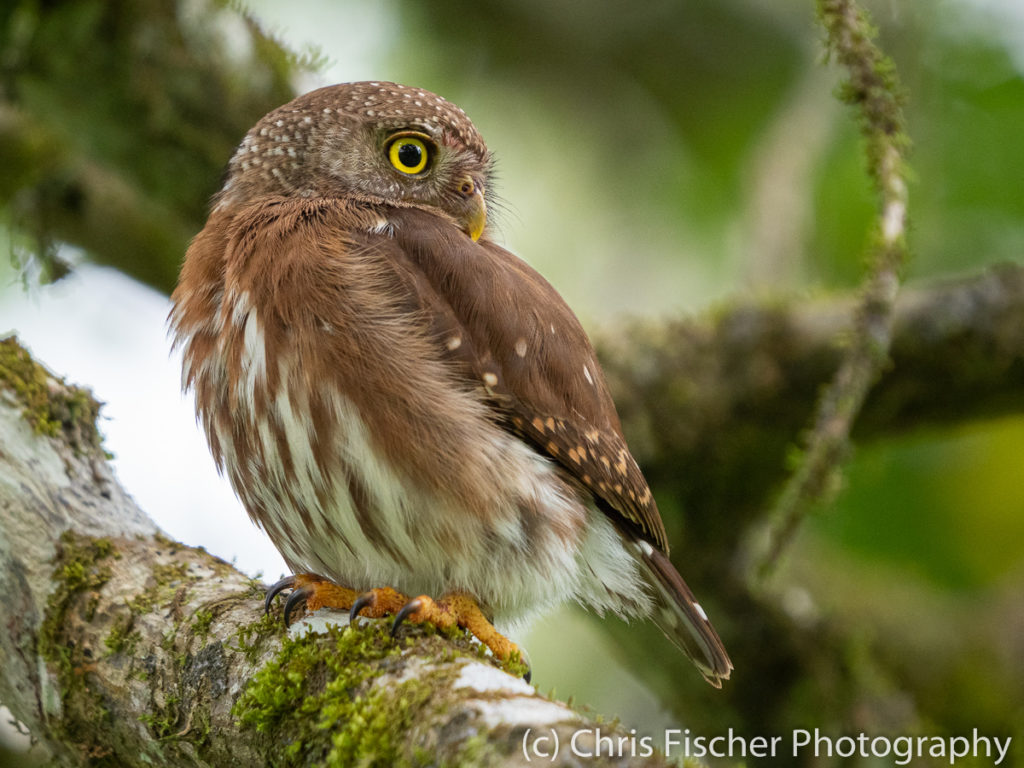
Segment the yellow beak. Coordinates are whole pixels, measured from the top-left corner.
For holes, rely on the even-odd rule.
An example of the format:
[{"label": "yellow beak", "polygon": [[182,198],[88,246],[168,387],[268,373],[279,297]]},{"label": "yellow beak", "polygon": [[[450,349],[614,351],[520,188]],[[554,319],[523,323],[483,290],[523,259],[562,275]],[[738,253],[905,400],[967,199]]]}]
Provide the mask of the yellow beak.
[{"label": "yellow beak", "polygon": [[486,205],[481,186],[477,185],[472,177],[468,174],[460,178],[458,193],[462,200],[460,204],[462,211],[461,221],[464,231],[476,242],[486,227]]},{"label": "yellow beak", "polygon": [[486,225],[487,212],[485,200],[478,188],[467,202],[468,206],[467,214],[464,220],[465,230],[472,240],[477,241],[483,232]]}]

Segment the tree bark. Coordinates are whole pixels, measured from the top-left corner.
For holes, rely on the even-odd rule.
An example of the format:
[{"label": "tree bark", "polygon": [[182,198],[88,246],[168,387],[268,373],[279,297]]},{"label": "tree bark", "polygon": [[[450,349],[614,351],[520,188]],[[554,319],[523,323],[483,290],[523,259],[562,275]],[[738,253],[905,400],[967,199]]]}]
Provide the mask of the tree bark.
[{"label": "tree bark", "polygon": [[[351,628],[342,614],[317,615],[284,631],[279,608],[263,616],[264,587],[207,552],[168,540],[120,488],[103,453],[94,422],[99,407],[86,392],[68,386],[34,363],[12,338],[0,342],[0,579],[0,699],[37,739],[37,750],[58,765],[183,766],[409,764],[520,765],[526,748],[547,752],[559,741],[558,765],[577,765],[570,740],[577,731],[576,752],[591,750],[596,730],[621,734],[623,729],[585,719],[566,705],[541,696],[523,680],[497,668],[468,639],[411,629],[391,639],[386,621],[368,621]],[[666,765],[662,757],[635,758],[628,752],[622,757],[595,761],[595,765]]]}]

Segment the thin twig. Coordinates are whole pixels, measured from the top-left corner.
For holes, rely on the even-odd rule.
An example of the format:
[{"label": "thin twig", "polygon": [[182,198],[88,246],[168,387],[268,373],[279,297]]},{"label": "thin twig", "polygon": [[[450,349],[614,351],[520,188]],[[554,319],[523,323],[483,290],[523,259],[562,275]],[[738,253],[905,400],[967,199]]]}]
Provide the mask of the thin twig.
[{"label": "thin twig", "polygon": [[849,73],[840,95],[844,101],[859,108],[861,126],[866,142],[868,172],[876,186],[880,200],[876,234],[869,252],[870,270],[864,282],[850,345],[837,373],[818,403],[813,425],[799,467],[783,489],[772,516],[768,543],[764,554],[753,558],[750,573],[760,583],[771,571],[792,540],[808,510],[836,486],[837,473],[847,453],[850,431],[867,395],[889,359],[894,304],[900,281],[899,273],[909,254],[906,243],[907,197],[905,154],[909,146],[900,103],[899,88],[894,67],[873,42],[874,32],[865,13],[854,0],[818,0],[819,19],[827,33],[827,49]]}]

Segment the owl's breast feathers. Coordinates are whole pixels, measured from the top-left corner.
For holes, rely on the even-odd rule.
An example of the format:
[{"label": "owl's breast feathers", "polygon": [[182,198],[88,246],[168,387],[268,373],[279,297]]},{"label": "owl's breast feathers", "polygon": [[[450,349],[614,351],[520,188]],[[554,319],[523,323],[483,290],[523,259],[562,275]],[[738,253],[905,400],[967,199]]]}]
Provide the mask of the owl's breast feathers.
[{"label": "owl's breast feathers", "polygon": [[[226,326],[239,323],[239,307],[260,307],[259,327],[268,360],[280,349],[303,361],[289,370],[265,367],[266,387],[232,393],[235,407],[251,396],[253,411],[272,411],[272,403],[260,401],[280,387],[279,376],[306,378],[316,436],[311,449],[325,468],[333,427],[330,401],[317,395],[331,381],[354,403],[379,447],[418,482],[454,493],[483,514],[488,505],[486,477],[473,477],[473,421],[482,417],[516,435],[557,465],[563,478],[589,495],[617,526],[667,552],[666,535],[652,495],[623,438],[614,405],[592,347],[578,320],[552,286],[519,258],[485,239],[474,243],[448,217],[420,208],[324,199],[269,198],[241,209],[216,210],[192,246],[180,283],[206,289],[179,299],[173,323],[188,330],[185,383],[203,400],[202,388],[223,385],[215,376],[203,376],[202,365]],[[252,364],[241,343],[234,359],[227,359],[225,380],[245,382],[247,372],[230,368]],[[473,396],[457,409],[445,406],[453,389]],[[209,435],[215,456],[224,450],[215,433]]]}]

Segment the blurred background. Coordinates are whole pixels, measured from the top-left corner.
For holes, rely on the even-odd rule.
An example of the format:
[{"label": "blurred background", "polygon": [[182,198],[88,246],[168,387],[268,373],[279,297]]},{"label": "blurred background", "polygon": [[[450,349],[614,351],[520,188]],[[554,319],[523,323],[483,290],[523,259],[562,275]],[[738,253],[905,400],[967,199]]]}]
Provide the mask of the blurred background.
[{"label": "blurred background", "polygon": [[[465,108],[497,157],[501,205],[495,236],[549,278],[597,338],[619,339],[673,317],[717,318],[737,307],[828,302],[857,290],[875,207],[854,115],[833,97],[841,73],[824,59],[812,2],[749,0],[632,3],[514,0],[215,2],[207,0],[3,0],[0,14],[0,334],[15,333],[40,361],[105,402],[101,427],[122,484],[167,533],[274,581],[285,566],[216,473],[179,383],[179,360],[167,351],[167,303],[187,241],[200,228],[231,150],[256,118],[300,92],[342,80],[387,79],[431,89]],[[768,596],[751,595],[734,573],[734,556],[747,530],[770,509],[805,423],[748,454],[751,463],[717,467],[715,481],[696,474],[688,457],[642,451],[673,542],[673,559],[711,614],[737,666],[724,692],[712,691],[656,630],[567,609],[539,620],[524,639],[539,688],[650,734],[669,726],[704,733],[786,734],[794,728],[930,735],[980,731],[1015,738],[1018,762],[1024,735],[1024,392],[994,403],[962,402],[955,412],[872,433],[857,443],[841,487],[803,528]],[[909,284],[915,288],[1024,261],[1024,6],[1014,0],[935,0],[929,3],[872,2],[868,5],[905,88],[912,168]],[[737,416],[733,426],[757,437],[759,413]]]}]

